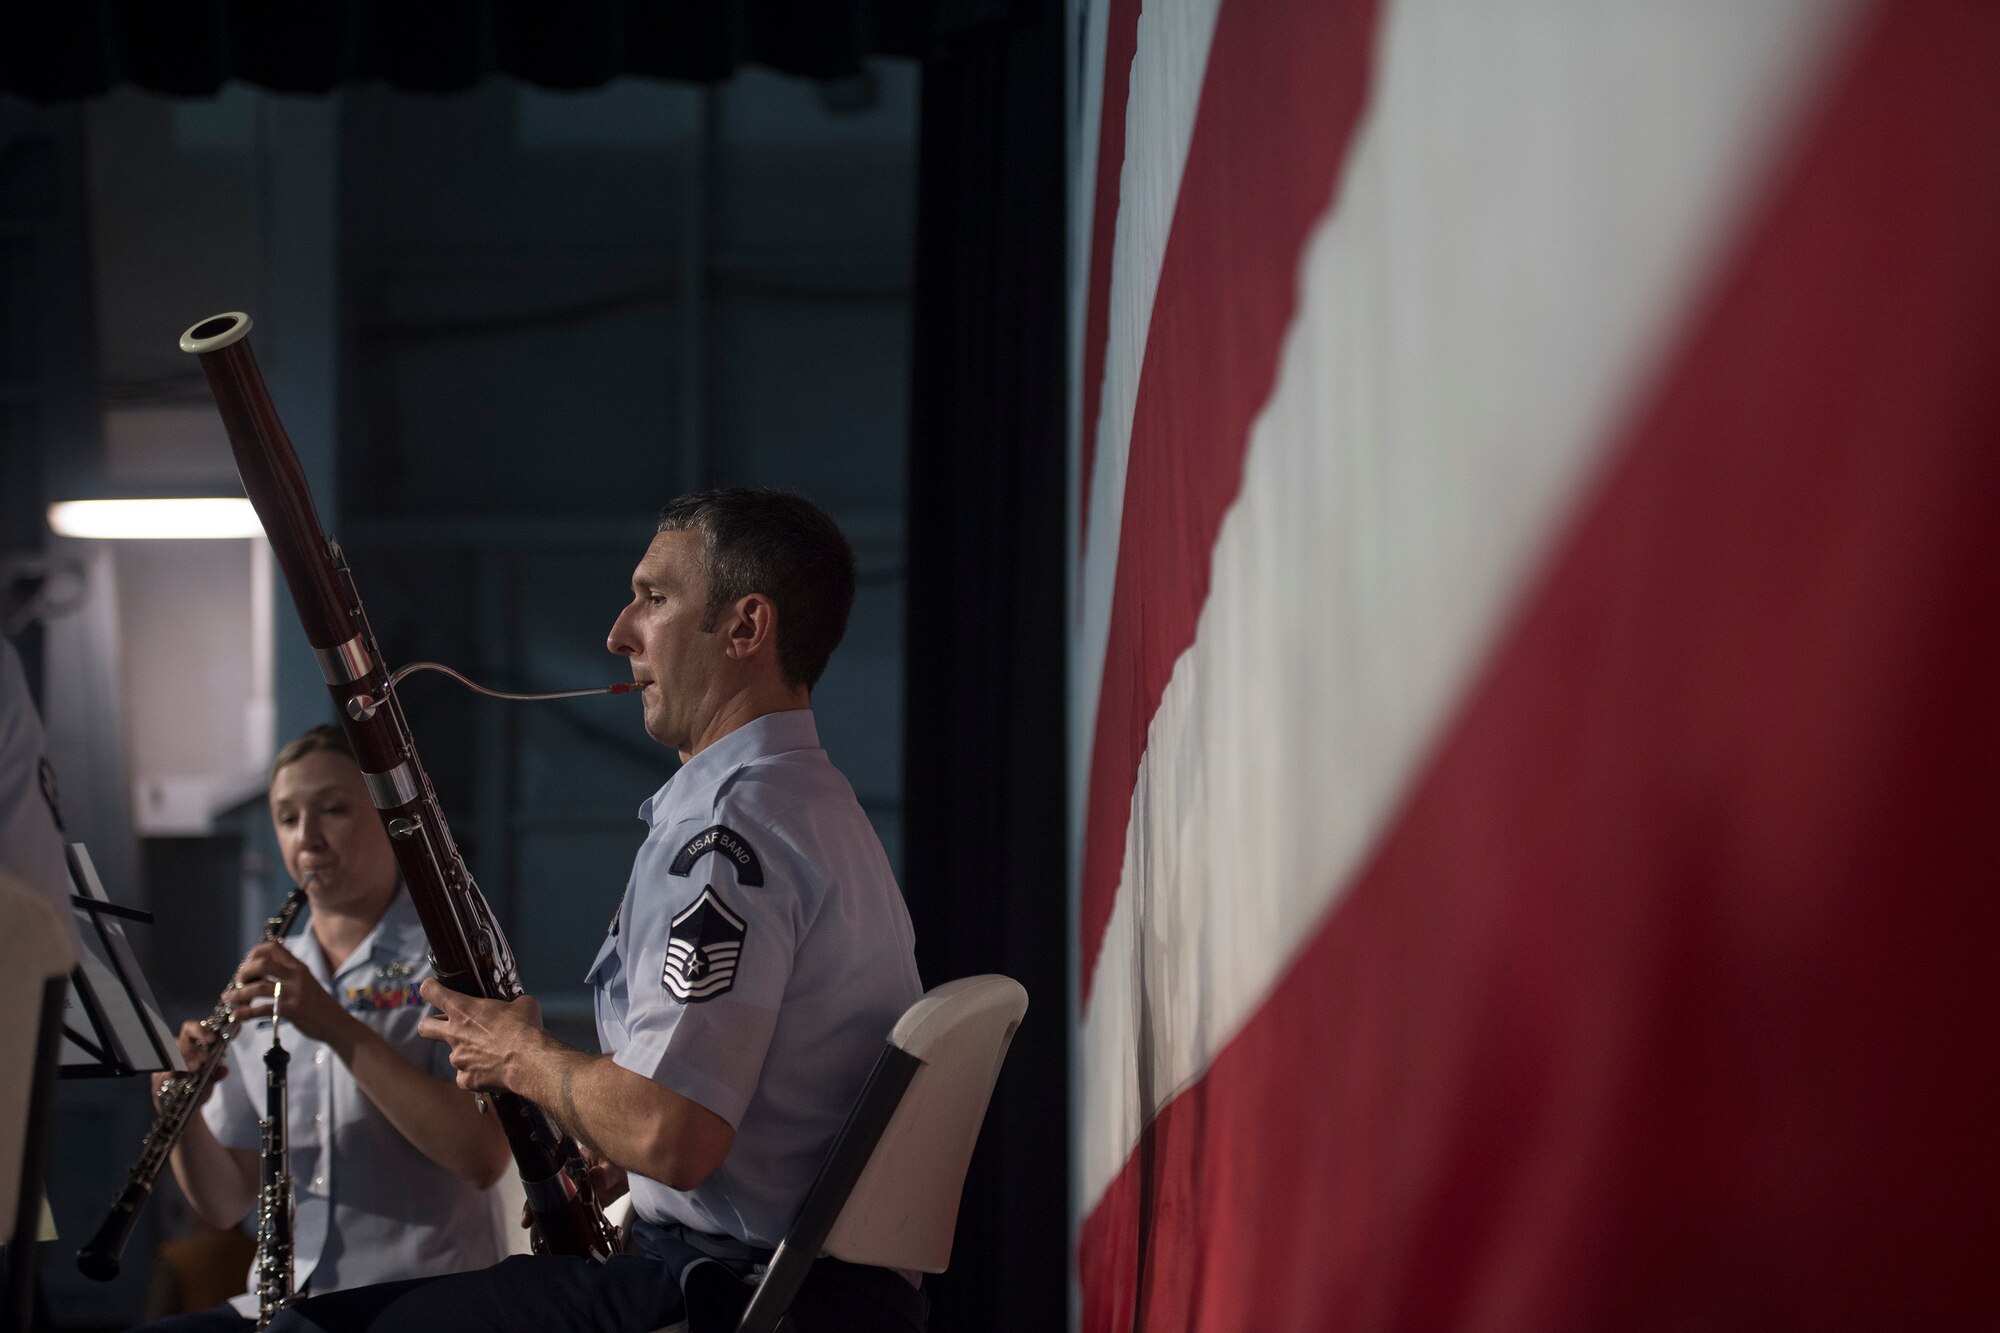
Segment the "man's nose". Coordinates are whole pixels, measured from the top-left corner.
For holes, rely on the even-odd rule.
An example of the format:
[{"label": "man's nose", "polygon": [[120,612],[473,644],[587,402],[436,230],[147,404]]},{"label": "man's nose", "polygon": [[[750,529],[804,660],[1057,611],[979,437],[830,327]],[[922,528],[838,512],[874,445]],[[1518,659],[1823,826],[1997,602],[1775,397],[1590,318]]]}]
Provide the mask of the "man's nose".
[{"label": "man's nose", "polygon": [[626,628],[629,607],[618,614],[607,636],[606,644],[608,651],[621,656],[630,657],[636,655],[637,647]]}]

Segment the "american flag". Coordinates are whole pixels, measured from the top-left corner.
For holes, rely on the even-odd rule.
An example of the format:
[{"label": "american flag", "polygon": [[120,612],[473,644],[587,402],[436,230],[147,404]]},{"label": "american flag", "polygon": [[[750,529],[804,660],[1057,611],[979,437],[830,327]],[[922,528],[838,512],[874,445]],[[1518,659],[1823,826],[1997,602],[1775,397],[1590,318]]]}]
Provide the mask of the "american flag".
[{"label": "american flag", "polygon": [[1980,0],[1455,3],[1450,0],[1090,0],[1076,19],[1072,312],[1077,517],[1071,658],[1076,921],[1076,1276],[1085,1330],[1961,1328],[2000,1326],[2000,856],[2000,7]]}]

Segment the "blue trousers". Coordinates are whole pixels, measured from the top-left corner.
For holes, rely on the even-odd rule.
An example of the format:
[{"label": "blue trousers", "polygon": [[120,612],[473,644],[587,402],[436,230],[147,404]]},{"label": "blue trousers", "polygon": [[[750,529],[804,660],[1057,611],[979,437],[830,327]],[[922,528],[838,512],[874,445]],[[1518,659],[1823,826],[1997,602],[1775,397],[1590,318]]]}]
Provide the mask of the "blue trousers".
[{"label": "blue trousers", "polygon": [[[275,1333],[443,1333],[456,1329],[522,1333],[562,1330],[578,1333],[729,1332],[753,1288],[749,1276],[758,1252],[691,1243],[713,1239],[640,1221],[633,1226],[626,1251],[601,1263],[567,1256],[518,1256],[476,1272],[363,1287],[307,1299],[280,1314],[271,1326]],[[928,1311],[923,1295],[895,1272],[820,1260],[794,1303],[791,1316],[801,1333],[924,1333]]]}]

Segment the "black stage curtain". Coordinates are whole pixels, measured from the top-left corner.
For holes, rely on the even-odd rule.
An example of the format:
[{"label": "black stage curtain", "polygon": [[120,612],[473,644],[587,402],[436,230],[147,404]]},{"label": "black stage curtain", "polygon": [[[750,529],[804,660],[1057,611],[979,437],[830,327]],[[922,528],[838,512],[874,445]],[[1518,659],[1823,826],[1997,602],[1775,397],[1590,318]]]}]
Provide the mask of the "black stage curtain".
[{"label": "black stage curtain", "polygon": [[950,1272],[929,1281],[937,1330],[1059,1329],[1068,1326],[1068,1054],[1065,742],[1064,42],[1060,3],[1036,6],[925,63],[921,119],[910,487],[905,774],[905,881],[926,985],[984,971],[1010,973],[1026,986],[1032,1003],[1003,1072],[966,1188]]},{"label": "black stage curtain", "polygon": [[742,63],[759,63],[793,74],[825,79],[855,73],[868,55],[925,56],[955,35],[1007,14],[1011,0],[563,0],[66,0],[58,4],[9,6],[0,20],[0,91],[43,102],[95,95],[126,82],[166,94],[209,95],[234,78],[282,92],[325,92],[346,84],[379,80],[410,91],[466,91],[487,75],[503,73],[550,88],[592,88],[624,74],[707,82],[728,77]]}]

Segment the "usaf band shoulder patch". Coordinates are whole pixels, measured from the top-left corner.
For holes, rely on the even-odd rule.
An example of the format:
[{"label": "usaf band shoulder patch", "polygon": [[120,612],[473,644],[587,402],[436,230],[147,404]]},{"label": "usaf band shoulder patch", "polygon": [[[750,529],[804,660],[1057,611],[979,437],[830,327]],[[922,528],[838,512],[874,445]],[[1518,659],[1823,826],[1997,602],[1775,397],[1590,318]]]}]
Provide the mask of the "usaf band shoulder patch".
[{"label": "usaf band shoulder patch", "polygon": [[689,840],[675,856],[669,868],[669,874],[686,877],[697,860],[711,852],[718,853],[734,865],[738,883],[750,886],[763,886],[764,880],[759,859],[744,838],[726,826],[717,824],[702,831]]},{"label": "usaf band shoulder patch", "polygon": [[746,923],[725,905],[712,887],[705,887],[699,898],[672,920],[661,983],[676,1000],[684,1004],[709,1000],[730,991],[746,934]]}]

